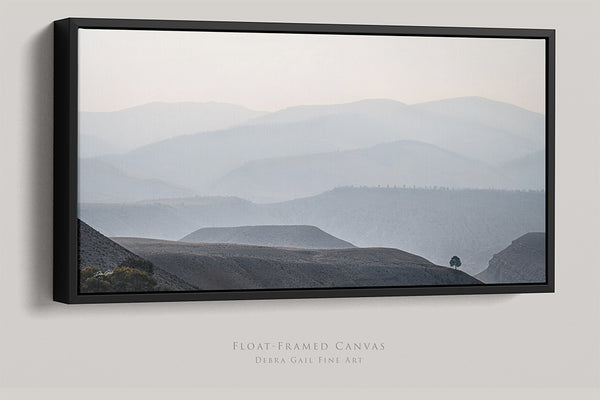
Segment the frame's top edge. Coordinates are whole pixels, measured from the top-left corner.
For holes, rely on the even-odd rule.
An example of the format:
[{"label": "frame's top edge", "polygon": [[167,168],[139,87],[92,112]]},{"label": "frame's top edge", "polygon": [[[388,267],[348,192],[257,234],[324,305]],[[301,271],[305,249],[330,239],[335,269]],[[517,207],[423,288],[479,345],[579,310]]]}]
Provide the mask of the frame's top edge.
[{"label": "frame's top edge", "polygon": [[556,29],[536,28],[511,28],[477,27],[427,26],[383,25],[324,23],[227,21],[211,21],[144,19],[120,19],[98,18],[70,17],[58,21],[68,21],[73,28],[104,29],[144,30],[168,30],[215,31],[270,33],[303,33],[393,35],[422,36],[473,37],[524,38],[541,39],[554,37]]}]

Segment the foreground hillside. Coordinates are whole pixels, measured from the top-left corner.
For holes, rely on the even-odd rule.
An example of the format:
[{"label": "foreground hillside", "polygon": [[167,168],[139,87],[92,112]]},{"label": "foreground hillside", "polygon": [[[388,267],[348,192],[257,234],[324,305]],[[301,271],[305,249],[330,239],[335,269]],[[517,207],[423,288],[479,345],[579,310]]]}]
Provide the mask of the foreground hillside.
[{"label": "foreground hillside", "polygon": [[350,243],[335,237],[314,226],[302,225],[261,225],[257,226],[250,226],[232,227],[202,228],[184,237],[180,241],[184,242],[199,243],[225,243],[292,248],[315,249],[328,249],[351,248],[356,247]]},{"label": "foreground hillside", "polygon": [[422,255],[436,264],[446,265],[452,256],[457,255],[463,262],[462,270],[474,274],[482,271],[494,255],[508,246],[512,240],[528,232],[543,231],[545,226],[545,194],[541,192],[517,192],[513,191],[382,188],[340,188],[312,197],[272,204],[257,204],[237,198],[207,197],[153,201],[124,204],[79,204],[80,215],[106,236],[125,236],[177,240],[202,227],[254,225],[313,225],[336,237],[341,238],[359,247],[391,247]]},{"label": "foreground hillside", "polygon": [[505,249],[493,256],[489,263],[488,268],[475,276],[486,283],[542,283],[546,281],[546,235],[541,232],[532,232],[524,235],[515,240]]},{"label": "foreground hillside", "polygon": [[461,285],[482,284],[478,280],[463,272],[435,265],[423,258],[397,249],[381,248],[357,248],[326,250],[284,249],[280,248],[226,244],[197,244],[138,238],[112,238],[118,243],[172,274],[203,290],[261,289],[278,288],[305,288],[438,285]]},{"label": "foreground hillside", "polygon": [[[126,249],[98,232],[82,221],[78,219],[78,250],[79,268],[94,267],[104,272],[112,271],[116,267],[122,262],[129,258],[141,258],[140,256]],[[193,290],[195,287],[186,283],[177,277],[162,269],[155,267],[152,276],[157,282],[159,287],[163,287],[170,290]]]}]

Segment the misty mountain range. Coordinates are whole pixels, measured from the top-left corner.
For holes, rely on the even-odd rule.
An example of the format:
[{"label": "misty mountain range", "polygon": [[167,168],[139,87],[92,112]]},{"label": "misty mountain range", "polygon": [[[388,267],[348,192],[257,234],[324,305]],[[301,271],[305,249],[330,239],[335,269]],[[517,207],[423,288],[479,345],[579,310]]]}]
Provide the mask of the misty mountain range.
[{"label": "misty mountain range", "polygon": [[112,165],[98,158],[85,158],[79,160],[79,173],[80,179],[78,188],[80,199],[103,203],[115,203],[135,201],[142,199],[183,197],[194,196],[194,192],[186,188],[155,179],[147,178],[133,178]]},{"label": "misty mountain range", "polygon": [[212,102],[199,103],[193,102],[180,102],[174,103],[155,102],[112,112],[79,112],[80,153],[85,157],[102,155],[124,153],[139,147],[175,136],[192,134],[199,132],[228,128],[264,114],[263,112],[250,110],[244,107],[236,105]]},{"label": "misty mountain range", "polygon": [[81,159],[87,175],[104,177],[94,187],[82,188],[80,202],[124,202],[148,199],[147,193],[155,193],[154,198],[184,197],[188,194],[235,196],[258,202],[276,202],[314,195],[345,185],[436,186],[456,188],[544,189],[544,116],[508,104],[475,97],[465,97],[407,106],[394,100],[365,100],[346,104],[291,107],[277,112],[263,113],[228,104],[208,103],[156,103],[108,113],[81,113],[80,135],[82,139],[80,154],[84,156],[95,153],[85,145],[100,137],[110,139],[110,144],[96,144],[98,151],[113,153]]},{"label": "misty mountain range", "polygon": [[[457,254],[463,262],[461,269],[473,275],[483,271],[492,257],[525,233],[545,231],[545,116],[508,104],[477,97],[465,97],[411,105],[387,99],[370,99],[345,104],[298,106],[267,113],[229,104],[211,103],[155,103],[107,113],[80,113],[79,217],[105,236],[148,238],[175,241],[187,236],[190,241],[213,241],[282,247],[289,245],[277,230],[279,225],[295,226],[298,233],[308,231],[324,240],[328,235],[342,247],[390,247],[421,256],[438,265],[447,265],[450,258]],[[257,240],[257,225],[269,226],[258,233],[264,239]],[[242,226],[252,227],[247,233]]]},{"label": "misty mountain range", "polygon": [[475,161],[441,149],[432,145],[416,141],[399,141],[390,143],[381,144],[365,149],[291,157],[266,159],[249,162],[223,176],[213,187],[213,193],[217,195],[240,197],[266,203],[316,195],[335,187],[348,186],[383,186],[477,188],[481,189],[518,187],[518,174],[514,181],[508,176],[480,161]]},{"label": "misty mountain range", "polygon": [[479,190],[339,188],[312,197],[271,204],[258,204],[234,197],[200,197],[180,199],[153,200],[126,204],[95,204],[83,203],[79,205],[79,217],[105,235],[177,240],[201,228],[261,225],[312,225],[336,237],[359,247],[386,247],[397,248],[424,257],[437,265],[447,265],[451,256],[458,255],[463,263],[462,270],[474,274],[485,269],[493,255],[505,248],[516,238],[526,233],[545,231],[545,193],[538,192]]}]

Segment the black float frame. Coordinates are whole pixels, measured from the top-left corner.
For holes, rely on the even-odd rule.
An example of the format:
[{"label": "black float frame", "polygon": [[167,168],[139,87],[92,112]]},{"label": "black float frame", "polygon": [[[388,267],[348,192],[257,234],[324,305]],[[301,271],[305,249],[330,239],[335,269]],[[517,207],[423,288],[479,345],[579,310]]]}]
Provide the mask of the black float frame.
[{"label": "black float frame", "polygon": [[[96,303],[256,299],[315,298],[393,296],[479,294],[524,293],[554,292],[554,248],[555,148],[555,31],[551,29],[527,29],[440,27],[282,23],[109,19],[69,18],[54,22],[54,267],[53,288],[54,300],[65,303]],[[493,284],[470,286],[357,287],[352,288],[285,289],[206,291],[131,293],[82,294],[78,293],[77,236],[78,132],[78,28],[93,29],[191,31],[273,33],[312,34],[369,35],[534,39],[545,40],[546,58],[545,75],[546,103],[545,111],[546,133],[546,283],[532,284]]]}]

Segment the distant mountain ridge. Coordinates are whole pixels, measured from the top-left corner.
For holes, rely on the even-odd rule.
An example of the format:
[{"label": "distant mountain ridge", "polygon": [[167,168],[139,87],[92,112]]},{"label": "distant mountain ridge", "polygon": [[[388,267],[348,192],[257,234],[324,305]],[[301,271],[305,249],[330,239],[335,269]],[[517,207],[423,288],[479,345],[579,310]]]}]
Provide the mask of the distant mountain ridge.
[{"label": "distant mountain ridge", "polygon": [[[418,141],[476,162],[485,164],[505,176],[505,180],[491,179],[492,188],[519,188],[532,189],[544,187],[537,172],[528,172],[529,168],[540,168],[536,165],[523,164],[523,174],[531,178],[523,182],[533,187],[525,187],[518,174],[501,169],[512,161],[543,150],[545,141],[545,122],[543,116],[514,106],[481,98],[458,98],[409,106],[392,100],[373,99],[344,104],[316,106],[298,106],[275,112],[248,118],[227,128],[209,131],[195,129],[198,133],[181,135],[147,144],[125,154],[103,156],[99,158],[134,177],[158,179],[173,185],[189,188],[197,194],[217,194],[223,178],[248,164],[274,158],[297,157],[309,157],[316,154],[330,153],[330,159],[324,161],[334,165],[336,153],[369,148],[386,143],[405,141]],[[481,173],[475,163],[464,175],[470,176]],[[167,125],[169,136],[178,135],[180,129]],[[453,182],[449,179],[438,184],[452,188]],[[242,193],[233,193],[228,189],[227,194],[242,197]],[[421,169],[426,172],[428,165],[422,164]],[[291,194],[283,193],[284,198],[292,198]],[[506,185],[506,179],[517,184]],[[418,186],[428,186],[423,182],[417,182]]]},{"label": "distant mountain ridge", "polygon": [[[239,105],[213,102],[155,102],[110,112],[79,112],[79,134],[88,137],[94,137],[102,140],[121,152],[130,151],[138,147],[176,136],[194,134],[200,132],[227,128],[240,124],[264,114],[264,112],[251,110]],[[83,153],[93,152],[93,148],[82,148]]]},{"label": "distant mountain ridge", "polygon": [[[103,156],[101,159],[135,176],[155,178],[194,189],[199,193],[210,193],[213,184],[223,175],[247,162],[266,158],[294,156],[359,148],[382,141],[387,141],[392,136],[390,129],[361,115],[350,115],[343,118],[336,116],[324,116],[316,119],[283,124],[261,125],[241,125],[228,129],[175,137],[141,147],[122,155]],[[364,132],[373,132],[365,136]]]},{"label": "distant mountain ridge", "polygon": [[186,188],[168,183],[157,179],[145,179],[132,176],[117,168],[97,158],[79,159],[78,171],[82,179],[79,180],[78,195],[79,202],[103,203],[116,203],[138,201],[150,198],[160,199],[193,196],[194,192]]},{"label": "distant mountain ridge", "polygon": [[506,131],[535,143],[542,144],[545,135],[541,135],[545,127],[545,116],[541,114],[508,103],[492,100],[478,96],[462,97],[432,101],[416,104],[411,107],[421,111],[457,119],[467,119],[485,126]]},{"label": "distant mountain ridge", "polygon": [[336,187],[351,186],[375,186],[442,187],[482,189],[494,188],[503,189],[522,189],[528,186],[520,180],[519,175],[508,177],[500,170],[483,163],[446,151],[436,146],[416,141],[396,141],[362,149],[291,157],[265,159],[247,163],[224,176],[213,186],[213,193],[220,195],[233,195],[261,203],[269,203],[316,195]]},{"label": "distant mountain ridge", "polygon": [[362,115],[366,117],[372,117],[378,119],[384,116],[384,121],[390,118],[397,118],[398,114],[406,112],[409,106],[396,100],[386,99],[366,99],[347,103],[323,105],[301,105],[288,107],[281,110],[269,113],[252,119],[247,122],[248,125],[283,124],[287,124],[344,114]]},{"label": "distant mountain ridge", "polygon": [[315,226],[303,225],[256,225],[254,226],[226,227],[216,227],[202,228],[180,239],[181,242],[200,243],[224,243],[265,246],[273,247],[315,249],[329,249],[354,248],[355,246],[350,243],[335,237],[323,231]]},{"label": "distant mountain ridge", "polygon": [[515,181],[519,181],[525,187],[533,189],[542,189],[545,187],[546,163],[546,157],[545,150],[541,150],[515,159],[504,164],[501,169],[507,177]]}]

